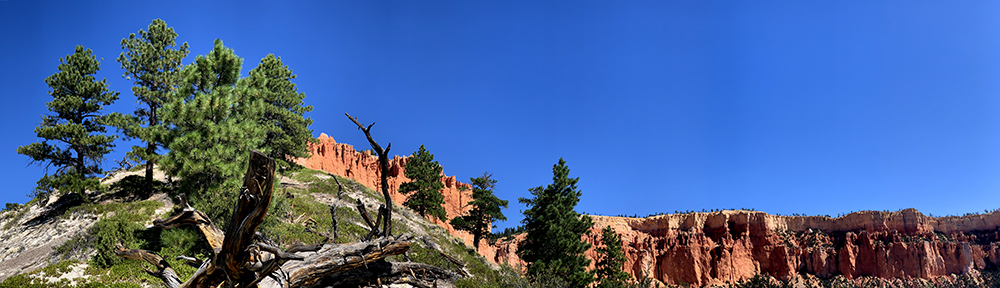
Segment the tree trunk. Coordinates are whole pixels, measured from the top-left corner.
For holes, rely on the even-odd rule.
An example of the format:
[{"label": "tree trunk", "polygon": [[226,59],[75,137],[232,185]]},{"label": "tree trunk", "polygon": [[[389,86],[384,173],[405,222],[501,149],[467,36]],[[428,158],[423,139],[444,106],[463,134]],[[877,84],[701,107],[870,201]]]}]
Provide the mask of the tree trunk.
[{"label": "tree trunk", "polygon": [[153,166],[154,165],[153,160],[148,159],[155,151],[156,147],[154,143],[149,142],[147,147],[146,158],[147,156],[146,163],[145,176],[144,180],[143,191],[144,194],[142,198],[144,199],[152,195]]},{"label": "tree trunk", "polygon": [[[270,203],[273,189],[275,162],[260,152],[253,151],[250,156],[250,162],[230,225],[223,234],[203,213],[188,206],[185,196],[181,195],[182,212],[172,217],[154,221],[155,226],[165,229],[186,225],[196,225],[212,247],[214,254],[212,258],[204,261],[196,272],[182,284],[168,263],[159,256],[149,251],[138,249],[127,249],[119,245],[114,249],[115,254],[123,258],[144,261],[153,265],[158,270],[146,272],[161,279],[168,288],[203,287],[282,287],[307,287],[328,281],[330,276],[355,277],[334,280],[349,283],[360,283],[366,280],[405,282],[421,287],[432,287],[426,283],[432,283],[438,279],[454,279],[457,274],[432,266],[417,263],[385,264],[385,257],[405,253],[410,245],[409,236],[393,237],[382,237],[374,240],[340,245],[326,245],[322,242],[319,249],[288,249],[301,252],[286,252],[276,247],[256,231],[263,220]],[[417,279],[414,270],[423,272],[424,280]],[[409,278],[400,276],[408,272],[414,276]],[[376,269],[389,264],[390,269]],[[371,264],[375,269],[366,272]],[[370,275],[363,279],[356,275]]]},{"label": "tree trunk", "polygon": [[388,153],[391,148],[391,143],[389,143],[383,151],[382,147],[371,137],[370,131],[371,127],[375,124],[374,122],[366,127],[361,124],[355,117],[351,117],[348,113],[344,113],[352,122],[358,126],[358,129],[363,131],[368,141],[379,157],[380,169],[381,189],[385,202],[385,206],[388,212],[384,215],[383,232],[378,234],[382,236],[388,236],[392,235],[391,216],[394,207],[391,196],[388,190],[388,183],[387,179],[389,170],[388,161]]}]

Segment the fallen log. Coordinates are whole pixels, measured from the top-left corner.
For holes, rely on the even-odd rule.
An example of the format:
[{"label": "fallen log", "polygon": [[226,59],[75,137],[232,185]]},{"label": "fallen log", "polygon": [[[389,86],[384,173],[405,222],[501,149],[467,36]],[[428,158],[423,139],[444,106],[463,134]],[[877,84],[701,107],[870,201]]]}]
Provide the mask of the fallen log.
[{"label": "fallen log", "polygon": [[123,258],[143,261],[156,267],[157,271],[146,270],[149,274],[159,277],[168,288],[205,287],[286,287],[306,287],[311,286],[332,275],[365,267],[369,264],[383,262],[386,257],[406,253],[410,244],[408,236],[394,237],[382,237],[375,240],[341,245],[326,245],[326,240],[316,246],[290,249],[286,252],[280,249],[256,231],[263,220],[271,201],[274,179],[274,161],[261,153],[254,151],[250,156],[248,168],[230,225],[223,234],[202,212],[186,206],[186,199],[181,201],[185,207],[182,212],[169,218],[155,221],[155,226],[166,229],[187,225],[197,226],[213,248],[214,255],[201,263],[199,269],[186,281],[182,283],[169,264],[158,255],[149,251],[138,249],[128,249],[120,245],[115,247],[114,253]]}]

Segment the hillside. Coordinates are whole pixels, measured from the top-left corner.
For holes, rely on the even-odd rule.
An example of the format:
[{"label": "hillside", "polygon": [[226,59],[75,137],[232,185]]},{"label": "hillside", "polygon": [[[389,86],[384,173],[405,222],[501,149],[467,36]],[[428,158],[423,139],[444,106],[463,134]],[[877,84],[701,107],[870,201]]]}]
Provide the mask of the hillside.
[{"label": "hillside", "polygon": [[[928,217],[912,209],[893,212],[862,211],[835,218],[821,216],[778,216],[756,211],[735,210],[671,214],[642,218],[592,216],[595,224],[585,240],[597,246],[601,228],[611,225],[622,237],[627,263],[625,268],[634,278],[650,277],[660,284],[707,286],[750,281],[758,274],[785,281],[839,281],[861,285],[872,281],[888,285],[905,280],[903,286],[950,283],[964,277],[980,278],[980,271],[994,271],[1000,263],[1000,212],[946,217]],[[296,161],[309,168],[347,176],[369,187],[378,187],[377,157],[356,150],[352,145],[338,143],[326,134],[321,134],[318,143],[309,145],[312,157]],[[481,244],[479,251],[489,262],[519,267],[525,265],[516,254],[518,240],[523,239],[521,235],[510,240]],[[471,196],[457,188],[467,184],[456,181],[455,177],[442,175],[444,183],[445,207],[450,216],[465,212],[462,206]],[[400,184],[408,181],[404,174],[407,157],[396,156],[390,161],[389,185],[397,205],[405,199],[396,192]],[[435,222],[471,246],[471,235],[455,230],[445,223]],[[587,254],[592,261],[596,259],[593,247]]]},{"label": "hillside", "polygon": [[[657,284],[702,287],[767,283],[762,287],[789,284],[796,287],[976,287],[1000,283],[1000,212],[943,217],[927,217],[912,208],[894,212],[862,211],[838,217],[818,216],[779,216],[756,211],[736,210],[667,214],[643,218],[592,216],[595,224],[584,240],[597,245],[601,228],[610,226],[622,236],[626,261],[625,270],[637,279],[647,277]],[[102,180],[106,193],[91,192],[89,204],[71,194],[34,200],[22,207],[0,214],[0,287],[159,287],[160,280],[143,272],[151,266],[137,261],[119,259],[109,252],[116,242],[156,252],[166,258],[183,280],[196,270],[173,257],[184,255],[202,259],[211,252],[193,228],[163,230],[152,225],[154,219],[166,218],[180,210],[173,197],[178,193],[163,174],[157,173],[159,192],[147,199],[135,199],[132,193],[139,183],[138,172],[119,171]],[[338,143],[324,133],[317,144],[310,144],[311,158],[296,161],[309,168],[278,178],[271,207],[260,230],[284,247],[320,242],[333,226],[328,207],[337,205],[337,228],[340,233],[333,243],[355,243],[368,231],[354,204],[358,199],[372,212],[384,200],[371,188],[379,186],[377,158],[350,145]],[[404,255],[390,256],[389,261],[427,263],[465,276],[438,283],[439,287],[529,287],[515,270],[525,264],[516,256],[517,244],[524,234],[497,241],[482,241],[478,252],[471,247],[471,235],[440,222],[426,220],[405,207],[396,206],[394,231],[414,236],[410,250]],[[459,215],[470,196],[455,176],[442,175],[448,216]],[[407,157],[395,156],[390,163],[390,190],[397,205],[405,199],[395,191],[406,179],[404,173]],[[338,200],[335,176],[347,188]],[[343,287],[371,286],[378,283],[351,283]],[[586,255],[595,260],[594,246]],[[447,259],[446,255],[459,259],[459,265]]]},{"label": "hillside", "polygon": [[[184,255],[202,259],[210,253],[193,228],[179,228],[163,230],[154,226],[152,220],[167,217],[180,209],[173,199],[170,185],[161,183],[161,192],[148,199],[132,199],[129,194],[139,172],[124,172],[105,178],[108,193],[91,193],[93,203],[86,204],[71,196],[53,197],[46,203],[30,203],[22,208],[0,214],[0,278],[0,287],[160,287],[159,280],[142,271],[152,267],[138,261],[121,259],[109,253],[115,242],[121,241],[128,246],[159,252],[176,270],[181,279],[186,279],[196,270],[173,257]],[[374,191],[350,179],[338,178],[347,188],[338,200],[337,186],[329,174],[313,170],[304,170],[281,177],[276,186],[273,202],[260,231],[284,247],[300,244],[312,244],[323,240],[321,233],[331,231],[330,205],[336,203],[339,235],[332,243],[349,243],[358,241],[368,231],[355,207],[355,200],[359,200],[372,212],[382,200]],[[413,237],[409,252],[398,256],[390,256],[389,261],[427,263],[458,274],[486,279],[505,273],[463,244],[463,240],[449,235],[444,229],[425,220],[406,208],[397,207],[393,230]],[[467,276],[452,279],[458,283],[473,280]],[[434,284],[440,287],[454,286],[452,281]],[[457,259],[459,264],[448,260],[443,254]],[[356,287],[367,283],[340,284]]]}]

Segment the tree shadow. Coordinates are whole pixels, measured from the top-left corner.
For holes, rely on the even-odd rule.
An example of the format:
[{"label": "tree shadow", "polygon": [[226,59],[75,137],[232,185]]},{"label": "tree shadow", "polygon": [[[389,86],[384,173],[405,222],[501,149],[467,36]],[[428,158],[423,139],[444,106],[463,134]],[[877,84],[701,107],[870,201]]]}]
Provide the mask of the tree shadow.
[{"label": "tree shadow", "polygon": [[148,195],[145,194],[143,190],[145,182],[144,176],[138,175],[129,175],[110,185],[107,193],[100,195],[97,201],[101,202],[109,200],[116,200],[116,202],[129,202],[146,200],[151,196],[163,190],[166,186],[166,184],[158,180],[154,179],[152,185],[153,191]]},{"label": "tree shadow", "polygon": [[68,209],[83,204],[83,199],[81,195],[77,193],[66,193],[61,196],[53,203],[44,207],[42,212],[37,216],[25,222],[24,226],[31,227],[54,222],[56,218],[64,213]]}]

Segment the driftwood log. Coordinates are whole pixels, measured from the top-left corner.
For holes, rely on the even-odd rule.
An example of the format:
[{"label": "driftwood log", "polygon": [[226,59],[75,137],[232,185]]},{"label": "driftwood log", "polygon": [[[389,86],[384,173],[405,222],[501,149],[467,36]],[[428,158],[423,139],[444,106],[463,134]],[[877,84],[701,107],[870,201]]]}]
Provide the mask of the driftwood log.
[{"label": "driftwood log", "polygon": [[[271,200],[274,180],[274,161],[261,153],[255,151],[250,154],[248,169],[229,227],[224,233],[203,213],[188,205],[185,197],[181,196],[182,211],[172,217],[154,221],[155,226],[165,229],[188,225],[197,227],[206,238],[214,253],[212,257],[203,261],[184,256],[177,257],[199,265],[197,271],[183,283],[164,258],[146,250],[130,249],[117,244],[113,252],[120,257],[147,262],[157,269],[148,273],[161,279],[168,288],[190,287],[310,287],[322,284],[326,286],[354,286],[379,283],[407,283],[419,287],[427,287],[440,279],[455,279],[457,274],[437,267],[419,263],[392,263],[384,261],[387,256],[402,254],[410,248],[409,236],[383,237],[373,240],[347,244],[329,245],[327,240],[307,248],[294,247],[285,252],[257,231],[265,216]],[[421,271],[424,277],[417,277],[414,271]]]}]

